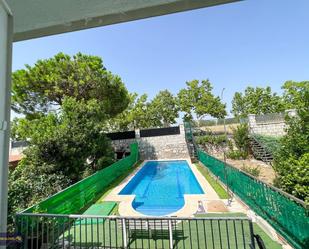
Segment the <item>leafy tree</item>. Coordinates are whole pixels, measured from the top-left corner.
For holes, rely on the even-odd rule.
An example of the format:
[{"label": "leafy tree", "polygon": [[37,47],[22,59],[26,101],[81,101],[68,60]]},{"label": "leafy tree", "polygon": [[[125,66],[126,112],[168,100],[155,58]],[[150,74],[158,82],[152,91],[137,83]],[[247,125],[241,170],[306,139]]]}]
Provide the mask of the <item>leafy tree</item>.
[{"label": "leafy tree", "polygon": [[233,98],[232,103],[232,113],[237,117],[247,117],[248,114],[258,114],[275,113],[284,111],[286,107],[282,98],[275,93],[272,92],[270,87],[263,88],[259,87],[254,88],[252,87],[247,87],[244,93],[236,92]]},{"label": "leafy tree", "polygon": [[37,172],[44,174],[64,174],[70,181],[75,182],[81,179],[85,170],[92,172],[112,163],[113,154],[108,140],[101,131],[101,126],[102,114],[96,100],[86,101],[77,101],[71,98],[66,98],[63,102],[61,114],[55,114],[51,113],[39,119],[34,120],[20,119],[15,132],[15,136],[22,138],[27,138],[30,144],[29,149],[25,151],[25,160],[31,165],[36,165]]},{"label": "leafy tree", "polygon": [[52,110],[57,110],[62,104],[66,97],[72,97],[77,100],[84,100],[97,99],[101,108],[108,116],[113,117],[125,109],[129,101],[127,91],[119,76],[114,75],[105,68],[100,57],[87,55],[79,53],[71,57],[63,53],[59,53],[52,58],[37,61],[34,66],[26,65],[26,69],[18,70],[12,74],[12,108],[15,112],[24,114],[29,119],[35,118]]},{"label": "leafy tree", "polygon": [[131,120],[131,124],[134,129],[141,128],[147,128],[151,127],[151,122],[149,118],[149,103],[147,102],[147,98],[148,98],[147,94],[144,94],[137,98],[134,104],[134,106],[131,111],[131,117],[130,115]]},{"label": "leafy tree", "polygon": [[129,93],[129,103],[126,109],[115,117],[109,120],[108,121],[104,128],[105,128],[106,132],[115,131],[124,131],[133,130],[134,128],[134,119],[132,111],[134,109],[138,95],[137,93]]},{"label": "leafy tree", "polygon": [[176,123],[176,119],[179,117],[178,110],[177,101],[175,97],[167,90],[163,90],[158,93],[151,102],[149,106],[149,110],[150,118],[152,122],[152,126],[157,127],[168,127],[172,124]]},{"label": "leafy tree", "polygon": [[151,127],[151,122],[149,112],[149,104],[147,100],[148,98],[147,94],[143,94],[139,98],[137,93],[131,93],[130,96],[130,101],[128,107],[123,112],[119,114],[114,118],[108,121],[107,128],[108,131],[123,131],[132,130],[140,128],[146,128]]},{"label": "leafy tree", "polygon": [[292,81],[286,81],[282,87],[284,91],[283,95],[283,99],[286,106],[286,109],[295,109],[304,108],[306,103],[306,101],[304,101],[304,98],[309,97],[305,95],[308,94],[309,90],[309,81],[296,82]]},{"label": "leafy tree", "polygon": [[298,88],[297,92],[292,93],[295,96],[303,96],[298,100],[302,99],[302,103],[296,104],[299,106],[296,117],[287,117],[287,133],[281,140],[281,146],[275,155],[274,168],[278,176],[275,183],[279,187],[299,198],[304,200],[309,204],[309,148],[308,144],[309,138],[309,87],[304,88],[306,89]]},{"label": "leafy tree", "polygon": [[199,119],[200,119],[206,115],[209,115],[216,118],[222,118],[226,115],[225,104],[221,103],[220,98],[214,96],[212,92],[213,88],[208,80],[203,80],[200,82],[197,80],[191,80],[193,81],[186,82],[187,88],[179,90],[178,97],[179,102],[180,110],[185,113],[183,118],[186,120],[192,120],[194,115]]},{"label": "leafy tree", "polygon": [[114,117],[126,109],[129,102],[129,98],[127,90],[119,77],[112,74],[105,69],[99,57],[76,54],[73,58],[60,53],[53,58],[39,61],[32,67],[27,66],[25,70],[19,70],[13,74],[13,90],[12,94],[14,110],[25,115],[25,117],[13,121],[12,134],[13,138],[26,140],[29,142],[29,146],[24,153],[25,155],[15,170],[10,173],[9,183],[10,220],[15,212],[37,202],[92,173],[109,165],[113,162],[113,152],[109,141],[102,131],[102,127],[110,117]]}]

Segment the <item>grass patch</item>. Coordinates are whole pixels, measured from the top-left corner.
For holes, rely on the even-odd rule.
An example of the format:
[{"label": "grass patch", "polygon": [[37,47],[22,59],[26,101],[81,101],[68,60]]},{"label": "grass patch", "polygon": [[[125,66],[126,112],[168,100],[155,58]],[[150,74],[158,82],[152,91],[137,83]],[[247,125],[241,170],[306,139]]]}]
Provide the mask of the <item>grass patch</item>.
[{"label": "grass patch", "polygon": [[205,178],[213,188],[218,195],[221,199],[228,199],[229,197],[228,193],[227,192],[217,181],[217,180],[212,177],[209,172],[207,168],[204,166],[200,164],[195,164],[197,168],[200,172]]},{"label": "grass patch", "polygon": [[277,249],[282,249],[282,246],[278,243],[277,242],[272,240],[256,223],[253,223],[253,229],[255,234],[259,234],[263,240],[264,243],[266,248]]},{"label": "grass patch", "polygon": [[246,214],[242,213],[207,213],[205,214],[196,214],[193,216],[198,217],[246,217]]},{"label": "grass patch", "polygon": [[[262,228],[255,223],[253,223],[253,226],[254,234],[256,234],[260,235],[263,240],[264,244],[265,244],[266,248],[277,249],[282,249],[282,246],[278,243],[270,238],[263,230]],[[246,217],[246,214],[242,213],[209,213],[205,214],[196,214],[195,217]]]},{"label": "grass patch", "polygon": [[102,195],[96,202],[96,203],[100,203],[104,201],[104,199],[112,190],[114,188],[120,184],[124,179],[138,167],[140,166],[143,161],[138,161],[133,167],[126,171],[120,176],[115,180],[106,188],[101,192],[103,193]]}]

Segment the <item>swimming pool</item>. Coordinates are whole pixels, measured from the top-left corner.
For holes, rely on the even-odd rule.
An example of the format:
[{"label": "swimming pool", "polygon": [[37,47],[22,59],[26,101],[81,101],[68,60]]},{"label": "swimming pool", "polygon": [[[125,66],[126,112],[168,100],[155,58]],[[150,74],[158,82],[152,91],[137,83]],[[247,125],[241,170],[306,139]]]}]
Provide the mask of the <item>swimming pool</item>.
[{"label": "swimming pool", "polygon": [[184,206],[184,194],[204,194],[204,192],[199,184],[187,162],[183,160],[179,161],[148,161],[120,192],[119,195],[136,195],[132,205],[135,210],[143,214],[153,216],[161,216],[170,214],[180,209]]}]

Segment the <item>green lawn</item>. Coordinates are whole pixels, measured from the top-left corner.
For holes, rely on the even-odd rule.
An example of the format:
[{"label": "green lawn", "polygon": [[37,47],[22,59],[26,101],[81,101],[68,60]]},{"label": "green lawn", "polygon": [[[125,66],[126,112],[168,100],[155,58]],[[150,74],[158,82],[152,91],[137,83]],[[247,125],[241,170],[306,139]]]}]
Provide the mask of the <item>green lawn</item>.
[{"label": "green lawn", "polygon": [[204,166],[200,164],[195,164],[197,168],[209,183],[210,184],[221,199],[228,199],[228,197],[229,197],[227,192],[217,181],[217,180],[212,177],[209,172],[207,168]]},{"label": "green lawn", "polygon": [[[256,223],[253,223],[253,227],[254,233],[260,235],[264,242],[267,249],[282,249],[282,246],[278,243],[270,238]],[[225,214],[219,213],[211,213],[207,214],[199,214],[194,216],[199,217],[246,217],[246,214],[242,213],[223,213]]]}]

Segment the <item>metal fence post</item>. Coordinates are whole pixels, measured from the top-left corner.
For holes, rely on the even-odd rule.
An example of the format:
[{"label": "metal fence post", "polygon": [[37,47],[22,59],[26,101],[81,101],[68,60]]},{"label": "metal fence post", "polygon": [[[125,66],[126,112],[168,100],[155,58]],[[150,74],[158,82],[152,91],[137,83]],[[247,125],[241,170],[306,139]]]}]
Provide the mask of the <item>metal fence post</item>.
[{"label": "metal fence post", "polygon": [[126,225],[126,219],[123,218],[122,221],[122,227],[123,241],[123,245],[125,249],[127,248],[127,240]]}]

